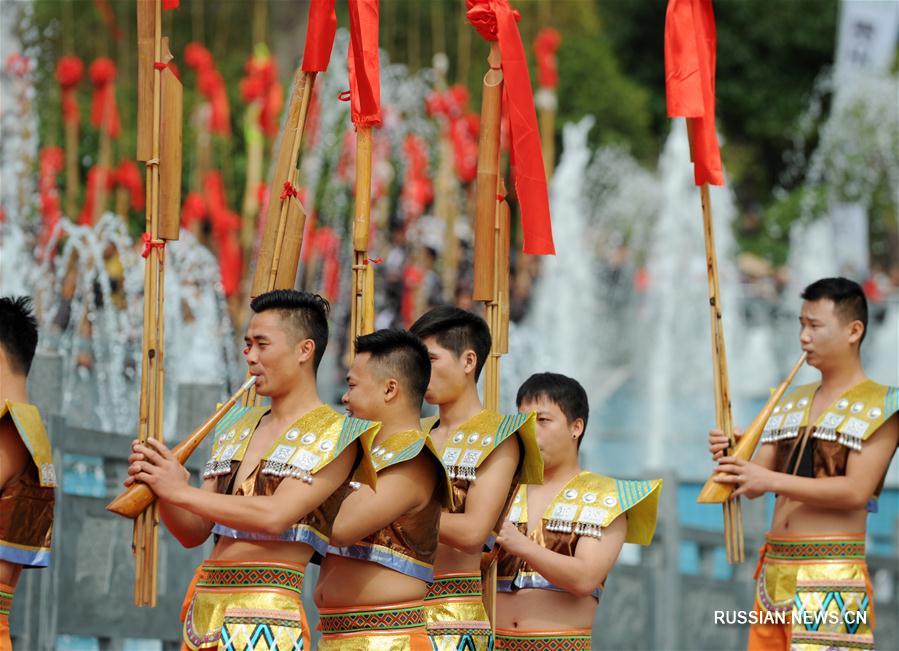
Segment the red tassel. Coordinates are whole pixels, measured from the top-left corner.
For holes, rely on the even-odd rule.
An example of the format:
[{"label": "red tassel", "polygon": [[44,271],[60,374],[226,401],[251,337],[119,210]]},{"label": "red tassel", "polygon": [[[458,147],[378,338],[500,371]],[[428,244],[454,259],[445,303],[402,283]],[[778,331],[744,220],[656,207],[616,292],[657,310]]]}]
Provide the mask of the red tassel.
[{"label": "red tassel", "polygon": [[116,66],[110,58],[101,57],[94,60],[89,69],[90,80],[94,87],[91,112],[91,122],[94,127],[104,129],[109,136],[114,138],[118,136],[121,130],[119,114],[115,96],[115,90],[114,81],[116,77]]},{"label": "red tassel", "polygon": [[62,97],[62,112],[64,122],[68,124],[80,122],[80,113],[75,95],[75,89],[82,79],[84,71],[84,65],[81,59],[76,56],[63,56],[58,60],[56,71],[56,79],[60,85]]},{"label": "red tassel", "polygon": [[145,207],[145,196],[142,177],[138,168],[134,161],[128,160],[123,160],[113,174],[113,180],[115,185],[123,188],[129,192],[130,206],[133,210],[140,211]]},{"label": "red tassel", "polygon": [[561,43],[561,37],[558,31],[552,28],[544,28],[539,31],[534,43],[534,51],[537,59],[538,69],[538,87],[554,89],[558,86],[559,80],[556,53]]}]

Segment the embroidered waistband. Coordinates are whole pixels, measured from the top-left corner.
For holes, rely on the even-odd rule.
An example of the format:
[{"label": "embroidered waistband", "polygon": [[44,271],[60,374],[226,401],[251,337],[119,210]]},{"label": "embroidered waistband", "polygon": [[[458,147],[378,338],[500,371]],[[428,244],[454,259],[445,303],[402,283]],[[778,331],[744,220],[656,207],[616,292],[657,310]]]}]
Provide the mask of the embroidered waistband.
[{"label": "embroidered waistband", "polygon": [[833,560],[865,560],[865,544],[863,535],[855,536],[827,536],[817,537],[813,536],[789,538],[769,535],[766,539],[765,555],[768,559],[810,561]]},{"label": "embroidered waistband", "polygon": [[481,577],[477,574],[470,575],[454,575],[436,576],[433,583],[429,587],[428,593],[425,598],[426,601],[436,599],[456,597],[482,597]]},{"label": "embroidered waistband", "polygon": [[334,609],[324,608],[320,609],[320,624],[322,633],[326,635],[365,632],[369,633],[391,631],[425,627],[426,620],[423,602],[409,602],[409,603],[370,607],[362,607],[358,609]]},{"label": "embroidered waistband", "polygon": [[278,563],[264,564],[220,561],[206,561],[201,567],[196,583],[196,588],[262,588],[266,587],[286,589],[301,595],[304,575],[304,566],[297,564]]}]

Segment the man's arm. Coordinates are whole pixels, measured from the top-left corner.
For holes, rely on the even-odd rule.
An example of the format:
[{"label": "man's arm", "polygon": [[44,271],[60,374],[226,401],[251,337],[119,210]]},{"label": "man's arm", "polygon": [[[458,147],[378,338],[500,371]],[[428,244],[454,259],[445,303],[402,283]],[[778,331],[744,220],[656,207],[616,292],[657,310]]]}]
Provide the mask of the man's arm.
[{"label": "man's arm", "polygon": [[338,547],[350,545],[387,526],[404,514],[422,507],[428,502],[435,488],[436,482],[435,465],[425,455],[421,454],[412,459],[384,469],[378,474],[377,491],[363,485],[343,502],[333,525],[331,544]]},{"label": "man's arm", "polygon": [[[186,548],[196,547],[204,543],[211,533],[213,522],[165,501],[160,500],[158,504],[160,517],[167,528],[178,541]],[[138,462],[143,461],[147,458],[139,449],[140,442],[136,440],[132,443],[132,453],[129,457],[129,475],[124,482],[126,487],[136,483],[134,476],[140,472],[141,467]],[[216,482],[213,478],[202,481],[201,489],[211,492],[216,492]],[[189,471],[182,467],[186,477],[189,482]]]},{"label": "man's arm", "polygon": [[603,583],[617,560],[627,533],[627,519],[625,514],[615,519],[610,525],[602,529],[602,537],[598,539],[586,536],[581,536],[576,546],[574,556],[567,556],[550,550],[540,545],[520,532],[514,524],[508,520],[504,521],[498,541],[505,551],[524,560],[552,584],[578,597],[588,596]]},{"label": "man's arm", "polygon": [[465,553],[474,554],[482,551],[484,545],[501,515],[520,458],[520,446],[518,435],[509,437],[494,450],[477,470],[477,479],[471,483],[468,493],[464,512],[455,514],[445,512],[441,515],[439,537],[440,542],[451,546]]},{"label": "man's arm", "polygon": [[348,478],[358,451],[358,442],[349,446],[324,468],[315,474],[311,485],[290,477],[284,478],[272,496],[245,496],[225,495],[190,486],[182,468],[165,445],[151,438],[148,443],[153,447],[141,446],[147,460],[140,462],[140,470],[134,477],[150,486],[161,500],[188,511],[204,519],[213,521],[234,529],[277,535],[283,532],[322,503]]},{"label": "man's arm", "polygon": [[739,486],[733,494],[754,497],[769,491],[820,508],[855,510],[864,508],[884,474],[896,449],[899,438],[899,416],[893,416],[885,423],[865,442],[860,452],[849,452],[845,476],[820,478],[799,477],[791,474],[772,471],[753,462],[747,462],[730,457],[720,458],[718,469],[729,474],[715,480],[724,483],[731,483]]}]

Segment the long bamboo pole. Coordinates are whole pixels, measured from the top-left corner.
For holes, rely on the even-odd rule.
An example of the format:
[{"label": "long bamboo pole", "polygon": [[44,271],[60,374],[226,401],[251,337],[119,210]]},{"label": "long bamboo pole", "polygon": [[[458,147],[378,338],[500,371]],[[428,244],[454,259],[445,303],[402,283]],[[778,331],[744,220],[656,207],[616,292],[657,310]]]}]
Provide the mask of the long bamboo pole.
[{"label": "long bamboo pole", "polygon": [[[715,401],[716,423],[728,439],[731,449],[735,444],[723,324],[717,258],[715,246],[712,210],[708,184],[702,184],[700,188],[707,269],[712,355]],[[744,544],[742,528],[742,509],[739,497],[729,499],[723,503],[723,512],[727,558],[729,563],[738,563],[744,561]]]}]

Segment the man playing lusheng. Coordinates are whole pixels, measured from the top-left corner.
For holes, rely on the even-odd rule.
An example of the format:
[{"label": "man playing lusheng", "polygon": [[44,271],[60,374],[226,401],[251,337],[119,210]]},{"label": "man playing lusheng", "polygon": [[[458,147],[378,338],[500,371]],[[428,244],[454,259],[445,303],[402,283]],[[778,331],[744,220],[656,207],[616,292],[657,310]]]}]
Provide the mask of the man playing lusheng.
[{"label": "man playing lusheng", "polygon": [[506,416],[484,409],[477,392],[477,379],[491,349],[491,337],[486,322],[481,318],[458,308],[445,306],[432,309],[416,321],[410,330],[427,345],[431,363],[431,377],[424,399],[439,407],[439,417],[426,424],[452,481],[453,505],[441,515],[437,557],[434,567],[435,580],[425,598],[429,636],[436,651],[485,650],[493,647],[491,628],[483,605],[480,569],[482,551],[493,549],[497,531],[520,483],[541,483],[543,470],[535,437],[533,415],[521,414]]},{"label": "man playing lusheng", "polygon": [[449,480],[430,439],[420,429],[421,406],[430,376],[429,353],[420,340],[403,330],[382,330],[356,339],[355,357],[347,377],[348,388],[342,400],[352,416],[380,421],[381,427],[372,447],[372,461],[378,474],[377,493],[364,486],[345,500],[335,520],[328,554],[322,562],[316,597],[323,635],[319,651],[350,649],[357,651],[388,649],[396,651],[430,651],[423,600],[433,576],[440,513],[450,494]]},{"label": "man playing lusheng", "polygon": [[310,648],[309,634],[300,600],[304,567],[315,552],[326,553],[333,521],[341,502],[350,491],[348,479],[357,465],[360,479],[374,485],[374,472],[368,455],[377,424],[340,415],[320,400],[316,388],[316,372],[328,340],[327,302],[317,295],[291,290],[276,290],[253,298],[244,352],[258,395],[270,397],[270,407],[234,407],[216,427],[212,456],[204,468],[202,488],[189,486],[189,474],[162,443],[151,440],[147,446],[134,442],[129,481],[144,481],[160,499],[160,514],[167,527],[186,548],[202,544],[212,532],[216,541],[211,557],[200,566],[187,593],[182,610],[184,648],[192,650],[215,648],[254,648],[255,640],[268,639],[272,648]]},{"label": "man playing lusheng", "polygon": [[[874,509],[899,435],[896,412],[899,407],[899,389],[875,383],[865,376],[858,353],[867,328],[867,300],[858,284],[843,278],[826,278],[813,283],[804,290],[800,320],[800,342],[809,364],[821,372],[821,381],[799,387],[782,399],[764,428],[759,449],[750,462],[723,455],[728,444],[720,431],[710,432],[710,450],[724,474],[718,481],[735,484],[734,494],[754,498],[769,492],[777,496],[771,527],[759,558],[755,607],[763,621],[750,627],[749,650],[849,648],[873,649],[874,614],[872,589],[864,557],[867,512]],[[773,623],[775,613],[789,613],[785,624]]]},{"label": "man playing lusheng", "polygon": [[49,440],[37,408],[28,403],[27,379],[38,341],[37,323],[31,312],[31,301],[26,297],[0,299],[0,651],[12,651],[8,619],[16,586],[22,569],[46,567],[49,563],[54,503],[54,490],[56,483]]},{"label": "man playing lusheng", "polygon": [[496,649],[535,651],[591,649],[592,627],[605,579],[615,563],[624,542],[649,545],[655,529],[661,480],[641,481],[621,480],[582,470],[578,462],[578,452],[590,412],[586,392],[576,380],[553,372],[532,375],[519,389],[516,402],[521,413],[536,412],[536,436],[544,462],[544,484],[533,486],[521,486],[498,538],[499,550]]}]

